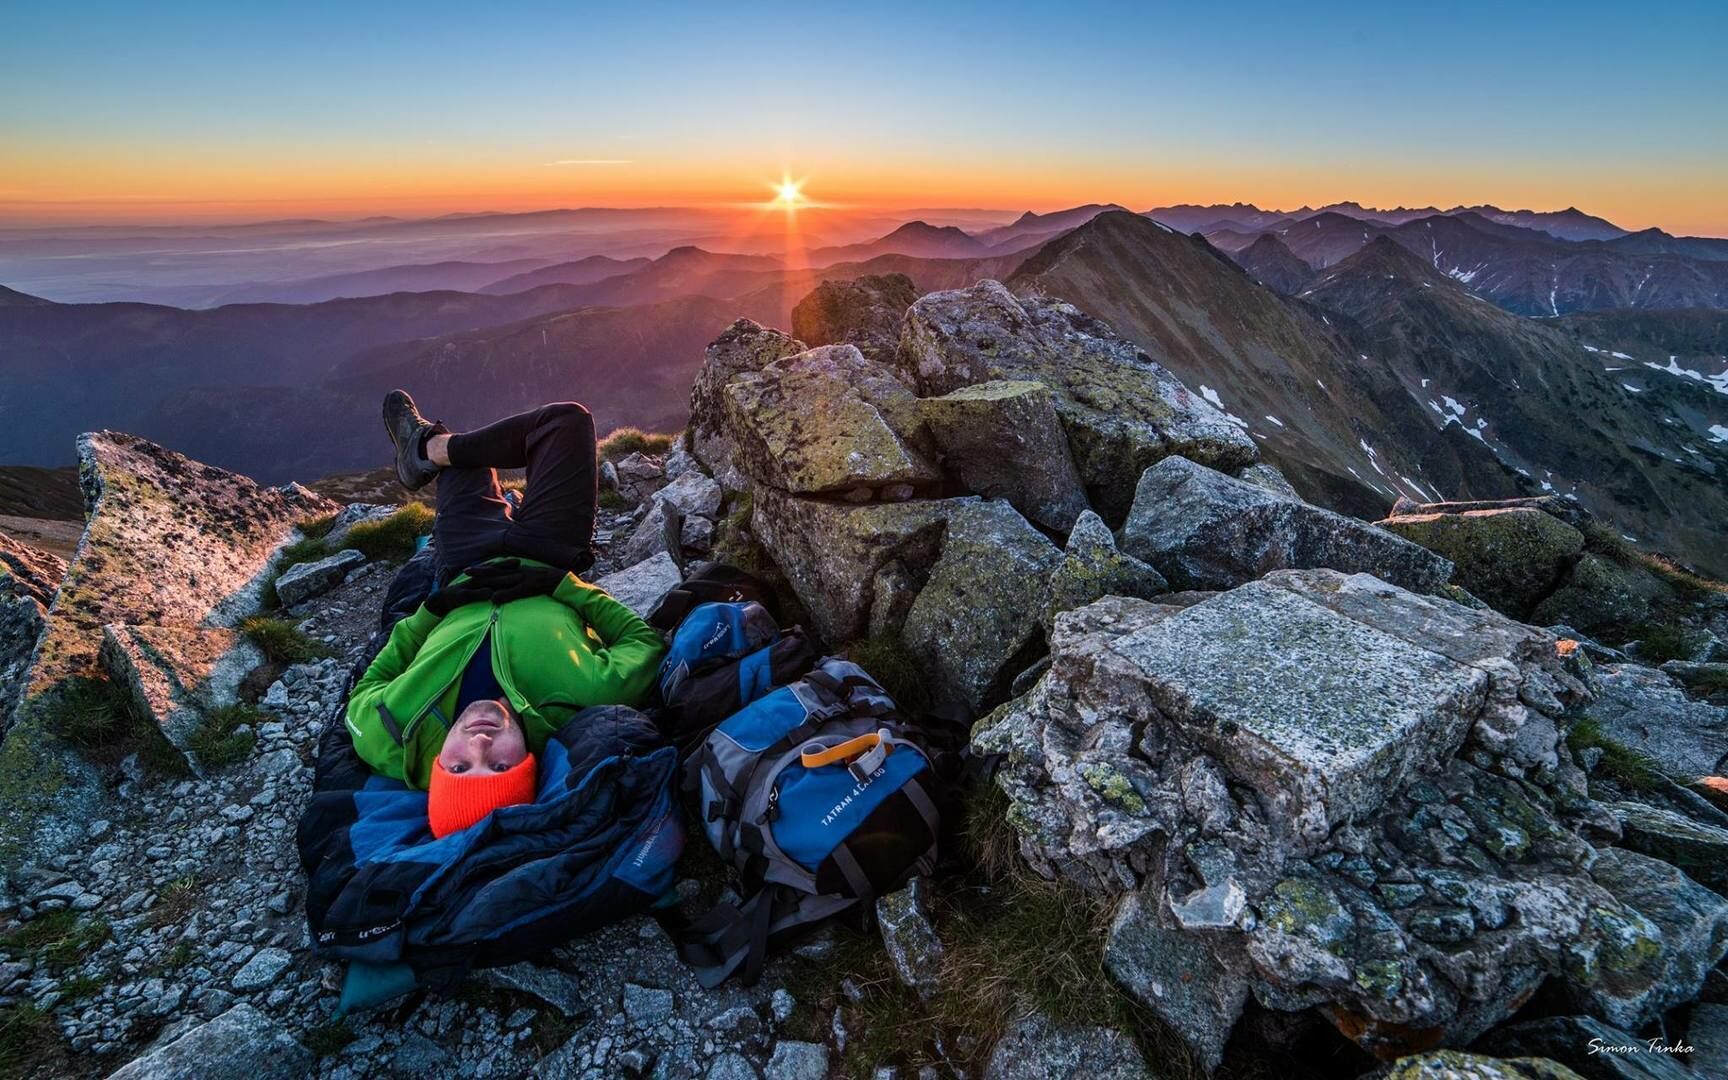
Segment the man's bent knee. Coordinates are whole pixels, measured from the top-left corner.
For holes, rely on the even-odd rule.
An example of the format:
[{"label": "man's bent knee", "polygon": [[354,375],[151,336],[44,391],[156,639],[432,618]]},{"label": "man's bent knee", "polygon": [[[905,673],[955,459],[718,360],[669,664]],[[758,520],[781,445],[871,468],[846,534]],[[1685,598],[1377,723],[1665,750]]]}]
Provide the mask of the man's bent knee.
[{"label": "man's bent knee", "polygon": [[536,422],[583,423],[592,426],[592,416],[589,410],[579,402],[567,401],[549,403],[540,407],[536,413]]}]

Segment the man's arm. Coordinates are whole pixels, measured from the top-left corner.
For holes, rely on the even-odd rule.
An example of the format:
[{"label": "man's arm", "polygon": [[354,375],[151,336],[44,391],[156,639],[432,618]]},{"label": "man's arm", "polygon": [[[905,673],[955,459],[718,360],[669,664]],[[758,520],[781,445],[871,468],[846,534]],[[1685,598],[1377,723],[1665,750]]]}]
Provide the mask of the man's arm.
[{"label": "man's arm", "polygon": [[406,671],[440,618],[422,606],[412,615],[399,621],[394,627],[386,644],[351,690],[345,716],[345,722],[358,754],[375,773],[397,779],[405,779],[404,753],[399,725],[405,724],[412,718],[387,716],[382,710],[384,695],[390,683]]},{"label": "man's arm", "polygon": [[573,609],[604,643],[605,648],[597,651],[598,668],[584,668],[583,701],[590,705],[618,704],[635,706],[640,703],[651,687],[665,648],[660,635],[633,611],[602,590],[567,573],[552,596]]}]

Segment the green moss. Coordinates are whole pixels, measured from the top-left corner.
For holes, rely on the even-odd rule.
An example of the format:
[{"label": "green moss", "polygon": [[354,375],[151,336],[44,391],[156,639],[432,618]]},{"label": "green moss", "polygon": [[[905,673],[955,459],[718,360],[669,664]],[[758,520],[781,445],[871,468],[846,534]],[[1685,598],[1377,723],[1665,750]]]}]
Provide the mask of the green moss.
[{"label": "green moss", "polygon": [[254,729],[261,723],[270,719],[269,715],[249,704],[236,703],[204,714],[197,725],[187,738],[185,748],[207,769],[222,768],[246,759],[256,743],[255,730],[239,730],[243,728]]},{"label": "green moss", "polygon": [[1403,988],[1403,967],[1395,960],[1365,961],[1357,964],[1354,977],[1357,987],[1367,994],[1386,1000],[1394,999]]},{"label": "green moss", "polygon": [[280,618],[264,615],[256,615],[243,620],[239,628],[272,662],[286,664],[304,663],[331,656],[330,650],[321,642],[300,630],[297,625]]},{"label": "green moss", "polygon": [[613,511],[619,511],[628,509],[633,505],[630,500],[615,489],[605,488],[600,491],[598,497],[598,504],[600,508]]},{"label": "green moss", "polygon": [[635,427],[622,427],[614,430],[598,443],[600,458],[615,461],[635,452],[653,455],[658,455],[667,453],[681,433],[649,433]]},{"label": "green moss", "polygon": [[1661,933],[1654,925],[1634,912],[1628,917],[1604,907],[1590,911],[1590,924],[1600,935],[1600,960],[1602,968],[1610,972],[1623,973],[1642,970],[1661,956],[1663,949]]},{"label": "green moss", "polygon": [[1601,749],[1602,755],[1597,770],[1619,785],[1633,791],[1647,791],[1659,788],[1667,777],[1661,766],[1653,759],[1615,740],[1604,731],[1599,721],[1592,717],[1584,716],[1574,724],[1567,737],[1568,744],[1574,753],[1593,747]]},{"label": "green moss", "polygon": [[419,537],[430,534],[435,514],[432,509],[421,503],[408,503],[387,518],[359,523],[350,530],[338,548],[358,550],[369,559],[405,562],[416,552]]},{"label": "green moss", "polygon": [[1261,917],[1265,924],[1283,933],[1308,937],[1330,952],[1339,953],[1354,926],[1353,920],[1332,891],[1319,881],[1308,878],[1285,878],[1273,887],[1271,896],[1261,904]]},{"label": "green moss", "polygon": [[1696,574],[1665,556],[1640,551],[1625,541],[1611,528],[1596,521],[1582,525],[1586,549],[1631,569],[1642,569],[1651,572],[1689,599],[1698,599],[1709,593],[1728,594],[1728,583]]}]

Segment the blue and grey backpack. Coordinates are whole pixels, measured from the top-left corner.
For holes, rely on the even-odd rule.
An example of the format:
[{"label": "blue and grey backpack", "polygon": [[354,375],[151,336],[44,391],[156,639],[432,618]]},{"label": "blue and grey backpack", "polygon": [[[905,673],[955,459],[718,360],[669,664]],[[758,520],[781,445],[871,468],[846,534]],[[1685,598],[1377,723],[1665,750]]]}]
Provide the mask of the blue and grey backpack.
[{"label": "blue and grey backpack", "polygon": [[659,695],[658,721],[662,730],[683,752],[689,752],[725,719],[773,689],[803,676],[818,659],[813,646],[799,627],[781,631],[770,614],[759,602],[708,603],[691,608],[676,628],[659,671],[657,687]]},{"label": "blue and grey backpack", "polygon": [[770,938],[861,904],[868,913],[875,899],[916,874],[933,872],[938,846],[940,791],[932,760],[883,688],[857,664],[828,657],[797,681],[764,694],[721,722],[685,762],[684,788],[695,800],[697,819],[722,857],[739,872],[744,900],[740,905],[723,905],[679,934],[681,953],[704,986],[715,986],[743,964],[746,983],[758,978]]}]

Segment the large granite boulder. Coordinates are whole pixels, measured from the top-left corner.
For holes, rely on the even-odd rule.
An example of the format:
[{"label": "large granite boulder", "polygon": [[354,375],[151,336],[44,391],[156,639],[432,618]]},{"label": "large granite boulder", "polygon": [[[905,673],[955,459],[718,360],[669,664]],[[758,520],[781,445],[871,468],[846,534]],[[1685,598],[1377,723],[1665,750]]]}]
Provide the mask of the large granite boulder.
[{"label": "large granite boulder", "polygon": [[902,320],[907,309],[918,297],[918,289],[912,280],[904,274],[894,273],[883,275],[870,275],[851,280],[823,281],[791,310],[792,335],[811,346],[854,344],[869,360],[885,363],[891,362],[897,350]]},{"label": "large granite boulder", "polygon": [[[945,519],[946,500],[932,500],[854,505],[832,500],[798,498],[770,488],[759,488],[753,495],[751,530],[787,578],[788,583],[810,613],[815,630],[830,644],[844,643],[864,635],[871,626],[877,578],[884,580],[881,608],[889,607],[897,594],[916,593],[914,571],[927,572],[939,553]],[[878,623],[879,631],[897,634],[899,626]],[[904,574],[895,575],[895,567],[907,568]]]},{"label": "large granite boulder", "polygon": [[1055,531],[1067,531],[1088,505],[1084,486],[1071,456],[1051,389],[1040,381],[992,381],[965,387],[943,396],[922,400],[920,412],[946,464],[971,492],[989,498],[1005,498],[1028,519]]},{"label": "large granite boulder", "polygon": [[251,1005],[242,1003],[164,1044],[158,1046],[111,1074],[108,1080],[181,1080],[194,1077],[204,1080],[291,1080],[308,1075],[316,1062],[312,1053],[294,1039],[284,1026]]},{"label": "large granite boulder", "polygon": [[66,562],[54,554],[37,550],[0,532],[0,735],[9,726],[13,709],[19,697],[38,642],[45,627],[47,611],[66,574]]},{"label": "large granite boulder", "polygon": [[760,370],[777,359],[804,351],[805,344],[779,330],[764,327],[748,319],[739,319],[719,335],[707,348],[692,387],[688,433],[689,450],[727,490],[738,490],[746,484],[732,462],[733,443],[724,429],[723,416],[725,403],[724,388],[733,375]]},{"label": "large granite boulder", "polygon": [[14,723],[0,747],[0,872],[13,873],[26,853],[56,851],[67,830],[82,829],[103,793],[95,773],[53,731],[55,694],[67,680],[104,677],[99,657],[106,626],[230,628],[259,607],[273,560],[283,546],[298,537],[297,522],[338,510],[338,505],[299,487],[266,488],[248,478],[196,462],[131,434],[100,432],[79,437],[80,473],[88,523],[52,607],[24,685]]},{"label": "large granite boulder", "polygon": [[1594,667],[1594,697],[1586,712],[1612,740],[1643,754],[1667,770],[1689,778],[1722,774],[1728,767],[1728,709],[1688,697],[1683,687],[1666,672],[1640,665],[1608,663]]},{"label": "large granite boulder", "polygon": [[1432,592],[1448,582],[1454,568],[1448,560],[1384,530],[1224,474],[1185,458],[1170,456],[1145,471],[1135,490],[1133,504],[1119,535],[1121,549],[1151,564],[1177,589],[1227,589],[1277,569],[1329,568],[1346,572],[1366,571],[1406,588]]},{"label": "large granite boulder", "polygon": [[867,359],[851,344],[815,348],[776,360],[758,371],[737,373],[725,384],[722,429],[733,440],[732,462],[749,480],[795,494],[844,495],[861,491],[867,497],[882,489],[898,489],[902,498],[941,480],[936,466],[916,447],[917,397],[891,369]]},{"label": "large granite boulder", "polygon": [[1259,454],[1251,438],[1217,409],[1194,394],[1135,345],[1065,301],[1039,296],[1017,298],[999,282],[987,280],[967,289],[926,294],[910,307],[904,321],[896,362],[924,396],[935,397],[980,383],[1001,380],[1042,381],[1051,387],[1076,465],[1094,506],[1108,521],[1117,522],[1126,513],[1133,485],[1146,467],[1174,453],[1223,469],[1234,469],[1256,462]]},{"label": "large granite boulder", "polygon": [[1548,514],[1567,524],[1580,529],[1593,521],[1593,516],[1575,496],[1567,494],[1544,494],[1546,495],[1496,500],[1463,500],[1423,503],[1401,495],[1395,500],[1389,516],[1448,514],[1515,508],[1534,509]]},{"label": "large granite boulder", "polygon": [[956,700],[974,711],[1007,691],[1006,682],[1033,658],[1026,653],[1042,643],[1041,618],[1048,604],[1050,575],[1062,559],[1060,550],[1003,500],[948,499],[940,550],[901,627],[899,637],[928,674],[938,700]]},{"label": "large granite boulder", "polygon": [[1524,620],[1537,603],[1554,590],[1583,550],[1584,537],[1578,530],[1540,509],[1514,507],[1393,516],[1379,522],[1379,526],[1446,557],[1455,565],[1455,583],[1503,613]]},{"label": "large granite boulder", "polygon": [[1643,566],[1628,566],[1592,552],[1585,552],[1575,562],[1561,584],[1535,606],[1528,620],[1543,625],[1564,624],[1591,635],[1615,635],[1614,640],[1649,618],[1654,604],[1672,595],[1672,588]]},{"label": "large granite boulder", "polygon": [[1060,550],[1005,502],[975,497],[854,505],[829,500],[797,497],[759,486],[753,502],[752,530],[787,578],[823,639],[836,646],[867,635],[897,637],[923,666],[940,695],[974,709],[996,694],[1007,666],[1039,643],[1041,616],[1048,602],[1050,575],[1062,558]]},{"label": "large granite boulder", "polygon": [[1620,849],[1598,852],[1586,838],[1614,830],[1612,817],[1590,803],[1565,742],[1566,716],[1588,696],[1546,633],[1485,610],[1403,590],[1366,574],[1286,570],[1184,607],[1115,597],[1057,616],[1048,671],[1030,692],[981,721],[972,734],[975,752],[1000,756],[996,781],[1011,801],[1008,818],[1032,867],[1121,898],[1105,961],[1129,992],[1186,1038],[1201,1060],[1215,1061],[1246,994],[1275,1011],[1317,1007],[1344,1034],[1383,1057],[1438,1043],[1462,1046],[1513,1013],[1547,977],[1562,979],[1580,1010],[1634,1028],[1697,991],[1709,967],[1728,951],[1728,902],[1662,862]]}]

